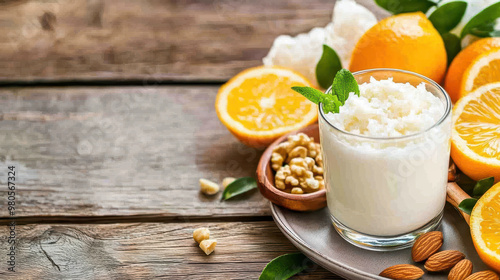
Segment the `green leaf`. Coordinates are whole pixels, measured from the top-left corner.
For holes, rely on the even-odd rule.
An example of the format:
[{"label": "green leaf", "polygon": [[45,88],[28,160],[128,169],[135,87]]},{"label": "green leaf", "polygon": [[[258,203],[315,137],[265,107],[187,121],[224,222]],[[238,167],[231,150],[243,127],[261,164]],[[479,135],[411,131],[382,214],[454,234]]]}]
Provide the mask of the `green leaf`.
[{"label": "green leaf", "polygon": [[349,96],[349,93],[353,92],[359,96],[360,94],[359,87],[357,82],[351,72],[345,69],[341,69],[336,75],[333,82],[332,89],[333,94],[338,96],[338,100],[344,105]]},{"label": "green leaf", "polygon": [[490,22],[471,28],[470,33],[471,34],[480,37],[500,37],[500,30],[496,30],[495,28],[496,24],[496,21],[492,21],[494,22]]},{"label": "green leaf", "polygon": [[288,279],[296,274],[301,272],[306,269],[311,262],[306,256],[301,253],[290,253],[278,257],[269,262],[263,270],[258,280],[283,280]]},{"label": "green leaf", "polygon": [[234,197],[247,192],[253,189],[257,188],[257,183],[255,179],[251,177],[245,177],[237,179],[226,187],[223,192],[221,200],[227,200]]},{"label": "green leaf", "polygon": [[459,205],[459,209],[465,213],[469,214],[470,215],[477,201],[477,199],[475,198],[466,198],[468,199],[464,199]]},{"label": "green leaf", "polygon": [[486,25],[490,23],[495,21],[496,19],[500,17],[500,2],[493,4],[483,10],[476,15],[471,19],[469,21],[462,30],[461,34],[461,38],[470,33],[472,29],[481,26]]},{"label": "green leaf", "polygon": [[323,52],[321,57],[316,67],[316,78],[318,83],[321,87],[326,89],[330,87],[334,78],[336,73],[342,68],[341,62],[336,52],[332,48],[325,44],[323,44]]},{"label": "green leaf", "polygon": [[465,13],[467,6],[467,2],[463,1],[452,1],[454,2],[449,2],[437,8],[429,17],[429,19],[437,30],[442,34],[448,32],[458,25],[462,18]]},{"label": "green leaf", "polygon": [[328,94],[324,100],[323,103],[323,111],[326,113],[339,113],[340,109],[338,108],[343,105],[338,99],[337,95]]},{"label": "green leaf", "polygon": [[318,103],[323,102],[325,94],[322,92],[314,88],[310,87],[300,87],[296,86],[291,89],[299,93],[315,104],[320,104]]},{"label": "green leaf", "polygon": [[473,196],[476,197],[480,197],[494,185],[494,177],[490,177],[478,181],[475,186],[473,190]]},{"label": "green leaf", "polygon": [[301,94],[314,103],[318,104],[323,102],[323,111],[326,113],[339,113],[339,108],[346,103],[345,102],[349,96],[349,93],[353,92],[359,96],[360,94],[359,87],[352,73],[345,69],[342,69],[336,73],[332,86],[332,90],[327,94],[325,94],[318,90],[313,88],[307,87],[292,87],[293,90]]},{"label": "green leaf", "polygon": [[426,13],[429,9],[431,7],[436,5],[436,3],[432,1],[428,0],[374,0],[378,5],[388,11],[394,14],[398,14],[402,13],[413,12],[422,11],[420,12]]},{"label": "green leaf", "polygon": [[461,50],[461,45],[460,38],[457,36],[451,33],[443,33],[445,34],[441,34],[443,41],[444,42],[447,55],[448,65],[451,63],[454,58]]},{"label": "green leaf", "polygon": [[473,189],[476,184],[476,181],[474,180],[462,173],[459,173],[457,176],[456,182],[469,196],[473,196]]}]

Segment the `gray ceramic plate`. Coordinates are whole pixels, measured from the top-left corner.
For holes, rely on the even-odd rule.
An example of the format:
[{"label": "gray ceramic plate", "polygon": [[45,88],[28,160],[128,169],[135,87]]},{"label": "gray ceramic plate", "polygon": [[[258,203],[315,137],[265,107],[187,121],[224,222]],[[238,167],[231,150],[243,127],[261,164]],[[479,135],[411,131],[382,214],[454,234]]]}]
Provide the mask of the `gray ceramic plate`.
[{"label": "gray ceramic plate", "polygon": [[[292,243],[307,256],[318,264],[334,273],[350,279],[386,279],[378,276],[381,271],[390,266],[398,264],[414,264],[411,258],[411,248],[392,252],[379,252],[369,251],[355,247],[342,239],[335,230],[328,216],[327,208],[312,212],[298,212],[277,206],[271,203],[272,215],[279,228]],[[452,249],[461,251],[473,262],[474,272],[488,269],[486,265],[482,263],[473,246],[468,225],[459,214],[451,205],[447,204],[444,213],[443,221],[440,229],[444,235],[444,244],[441,250]],[[422,279],[447,279],[447,273],[436,273],[432,274],[426,273]],[[423,269],[423,264],[416,265]]]}]

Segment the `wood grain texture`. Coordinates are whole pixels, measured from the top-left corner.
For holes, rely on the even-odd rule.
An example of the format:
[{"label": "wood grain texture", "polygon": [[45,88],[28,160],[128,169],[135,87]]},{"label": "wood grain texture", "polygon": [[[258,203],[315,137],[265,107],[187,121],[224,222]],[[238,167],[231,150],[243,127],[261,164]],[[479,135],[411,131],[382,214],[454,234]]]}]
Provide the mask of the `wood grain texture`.
[{"label": "wood grain texture", "polygon": [[[7,250],[6,236],[8,235],[7,227],[0,227],[2,260],[1,279],[179,279],[257,279],[265,265],[272,259],[280,255],[297,251],[280,232],[272,221],[267,222],[231,223],[162,223],[95,225],[28,225],[16,227],[17,248],[16,255],[16,273],[9,272],[4,269]],[[192,230],[202,226],[210,228],[212,238],[216,238],[218,242],[215,252],[207,257],[192,238]],[[342,279],[311,262],[311,268],[292,279]]]},{"label": "wood grain texture", "polygon": [[[18,217],[34,216],[113,217],[136,215],[143,217],[168,217],[176,219],[258,216],[268,216],[270,212],[268,202],[255,190],[240,198],[220,202],[220,194],[211,197],[200,194],[198,179],[205,178],[219,182],[226,176],[238,177],[254,176],[261,152],[247,147],[237,141],[219,121],[213,108],[217,86],[157,86],[149,87],[18,88],[0,89],[0,185],[7,183],[7,166],[15,165],[17,172]],[[0,195],[6,196],[6,188],[0,188]],[[7,202],[1,198],[0,203],[2,208]],[[7,215],[6,211],[0,213],[1,218]]]},{"label": "wood grain texture", "polygon": [[[52,0],[10,0],[0,2],[0,81],[48,81],[145,80],[149,82],[185,80],[208,81],[224,81],[243,69],[262,64],[261,60],[267,53],[275,37],[282,34],[296,35],[316,27],[325,26],[331,19],[334,0],[315,0],[311,1],[293,0],[270,1],[266,0],[170,0],[166,1],[150,0],[145,1],[131,0],[76,0],[72,1]],[[379,18],[388,15],[369,0],[357,0],[374,11]]]}]

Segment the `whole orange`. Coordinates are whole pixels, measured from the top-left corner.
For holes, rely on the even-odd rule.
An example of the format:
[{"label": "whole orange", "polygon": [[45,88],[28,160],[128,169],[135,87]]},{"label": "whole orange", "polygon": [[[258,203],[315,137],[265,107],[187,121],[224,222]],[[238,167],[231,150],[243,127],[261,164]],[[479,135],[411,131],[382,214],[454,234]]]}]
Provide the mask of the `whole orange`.
[{"label": "whole orange", "polygon": [[461,86],[463,81],[463,77],[466,70],[475,59],[484,53],[493,49],[500,47],[500,38],[487,38],[481,39],[475,42],[464,49],[454,58],[450,66],[446,75],[444,87],[450,96],[453,102],[455,102],[462,97],[461,90]]},{"label": "whole orange", "polygon": [[443,80],[446,71],[447,63],[447,57],[445,47],[442,39],[438,32],[424,14],[420,12],[402,14],[389,17],[382,20],[366,32],[357,43],[353,52],[350,67],[351,72],[374,68],[393,68],[407,70],[415,72],[430,78],[439,83]]}]

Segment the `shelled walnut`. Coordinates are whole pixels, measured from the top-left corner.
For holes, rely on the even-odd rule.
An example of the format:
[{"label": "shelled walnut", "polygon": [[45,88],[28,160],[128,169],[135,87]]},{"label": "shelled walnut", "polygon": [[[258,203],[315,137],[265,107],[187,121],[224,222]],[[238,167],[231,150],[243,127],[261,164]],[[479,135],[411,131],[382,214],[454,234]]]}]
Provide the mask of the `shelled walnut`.
[{"label": "shelled walnut", "polygon": [[309,193],[324,189],[323,168],[323,162],[319,143],[314,142],[314,139],[303,133],[289,136],[287,140],[274,148],[271,158],[271,166],[276,171],[275,180],[275,187],[286,192],[296,194]]}]

